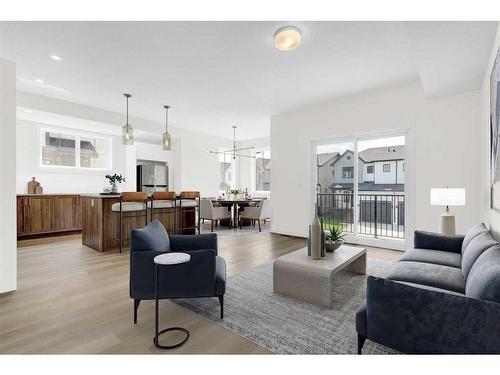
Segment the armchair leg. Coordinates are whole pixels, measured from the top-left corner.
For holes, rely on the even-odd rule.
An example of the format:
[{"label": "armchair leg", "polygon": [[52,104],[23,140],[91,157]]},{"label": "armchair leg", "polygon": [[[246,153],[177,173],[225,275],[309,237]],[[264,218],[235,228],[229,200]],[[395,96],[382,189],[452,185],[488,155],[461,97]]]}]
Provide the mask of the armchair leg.
[{"label": "armchair leg", "polygon": [[141,301],[142,300],[134,299],[134,324],[137,324],[137,312],[139,305]]},{"label": "armchair leg", "polygon": [[366,339],[367,338],[359,334],[358,335],[358,339],[357,343],[358,349],[357,347],[358,353],[356,354],[361,355],[362,353],[362,349]]},{"label": "armchair leg", "polygon": [[211,232],[213,232],[214,226],[214,222],[215,221],[211,220]]},{"label": "armchair leg", "polygon": [[259,232],[261,232],[261,221],[259,218],[258,223]]},{"label": "armchair leg", "polygon": [[219,301],[220,305],[220,319],[224,319],[224,296],[222,295],[220,296],[218,296]]}]

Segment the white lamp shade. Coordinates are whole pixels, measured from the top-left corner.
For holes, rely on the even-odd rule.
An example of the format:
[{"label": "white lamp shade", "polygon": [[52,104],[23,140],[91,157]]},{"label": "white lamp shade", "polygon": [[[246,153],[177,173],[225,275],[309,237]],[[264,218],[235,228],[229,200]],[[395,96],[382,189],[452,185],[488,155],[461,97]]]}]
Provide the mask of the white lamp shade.
[{"label": "white lamp shade", "polygon": [[431,188],[431,205],[440,206],[465,206],[465,188]]}]

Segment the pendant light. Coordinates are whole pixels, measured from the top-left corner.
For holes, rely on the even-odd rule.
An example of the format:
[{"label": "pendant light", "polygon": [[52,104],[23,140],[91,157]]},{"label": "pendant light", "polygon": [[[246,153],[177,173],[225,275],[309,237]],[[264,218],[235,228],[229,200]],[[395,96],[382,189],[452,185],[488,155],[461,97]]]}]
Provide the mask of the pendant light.
[{"label": "pendant light", "polygon": [[171,108],[167,105],[164,105],[165,111],[165,133],[163,133],[163,149],[166,151],[170,151],[171,149],[171,137],[169,133],[168,132],[168,109]]},{"label": "pendant light", "polygon": [[128,104],[129,99],[131,96],[131,94],[124,93],[123,95],[126,97],[126,110],[127,118],[126,123],[122,128],[123,144],[128,145],[133,145],[134,141],[133,128],[129,123]]}]

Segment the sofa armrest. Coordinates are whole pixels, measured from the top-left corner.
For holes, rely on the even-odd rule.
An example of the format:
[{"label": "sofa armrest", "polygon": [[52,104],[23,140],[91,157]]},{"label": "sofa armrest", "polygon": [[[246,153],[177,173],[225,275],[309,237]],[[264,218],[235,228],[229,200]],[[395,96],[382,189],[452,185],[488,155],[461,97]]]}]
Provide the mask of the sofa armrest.
[{"label": "sofa armrest", "polygon": [[169,235],[171,251],[184,252],[189,252],[193,250],[208,249],[214,249],[216,256],[218,253],[218,245],[217,236],[214,232],[209,234],[189,235]]},{"label": "sofa armrest", "polygon": [[[203,250],[196,250],[189,252],[191,258],[189,262],[170,266],[161,266],[159,269],[159,298],[166,298],[202,297],[213,296],[215,292],[216,268],[216,257],[215,250],[211,249],[205,249]],[[155,299],[155,268],[154,257],[165,252],[143,251],[131,252],[130,267],[130,297],[136,299]]]},{"label": "sofa armrest", "polygon": [[500,353],[500,304],[493,302],[475,299],[464,296],[417,287],[407,285],[381,278],[368,276],[367,287],[366,327],[367,338],[395,349],[408,353]]},{"label": "sofa armrest", "polygon": [[452,252],[457,253],[461,253],[461,249],[464,237],[463,235],[449,235],[438,233],[416,230],[414,233],[414,247],[424,249],[431,249]]}]

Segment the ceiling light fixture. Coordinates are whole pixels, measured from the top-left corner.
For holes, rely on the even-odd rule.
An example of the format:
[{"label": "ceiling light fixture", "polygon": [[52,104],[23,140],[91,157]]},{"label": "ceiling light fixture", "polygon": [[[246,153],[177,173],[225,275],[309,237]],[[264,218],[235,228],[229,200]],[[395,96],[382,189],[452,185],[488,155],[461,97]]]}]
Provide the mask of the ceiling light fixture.
[{"label": "ceiling light fixture", "polygon": [[243,148],[237,148],[236,145],[236,136],[235,134],[237,126],[232,126],[233,130],[233,147],[231,150],[219,151],[208,151],[209,153],[214,154],[223,154],[224,156],[224,160],[226,154],[230,154],[232,158],[232,159],[236,159],[236,157],[244,157],[251,158],[255,159],[256,157],[251,155],[247,155],[239,154],[240,151],[253,149],[256,147],[252,146]]},{"label": "ceiling light fixture", "polygon": [[122,127],[123,143],[123,144],[128,145],[133,145],[134,141],[133,128],[129,123],[128,104],[129,99],[131,96],[131,94],[126,93],[122,94],[126,97],[126,124]]},{"label": "ceiling light fixture", "polygon": [[46,82],[45,81],[41,79],[37,78],[36,80],[35,78],[35,82],[42,84]]},{"label": "ceiling light fixture", "polygon": [[50,56],[53,60],[60,61],[61,61],[61,57],[60,57],[56,55],[52,55]]},{"label": "ceiling light fixture", "polygon": [[290,51],[296,49],[301,43],[301,31],[297,28],[293,26],[287,26],[281,28],[277,30],[274,37],[275,47],[281,51]]},{"label": "ceiling light fixture", "polygon": [[168,109],[171,108],[167,105],[164,105],[165,111],[165,133],[163,133],[163,140],[162,145],[163,143],[163,149],[166,151],[170,151],[171,149],[171,137],[169,133],[168,132]]}]

